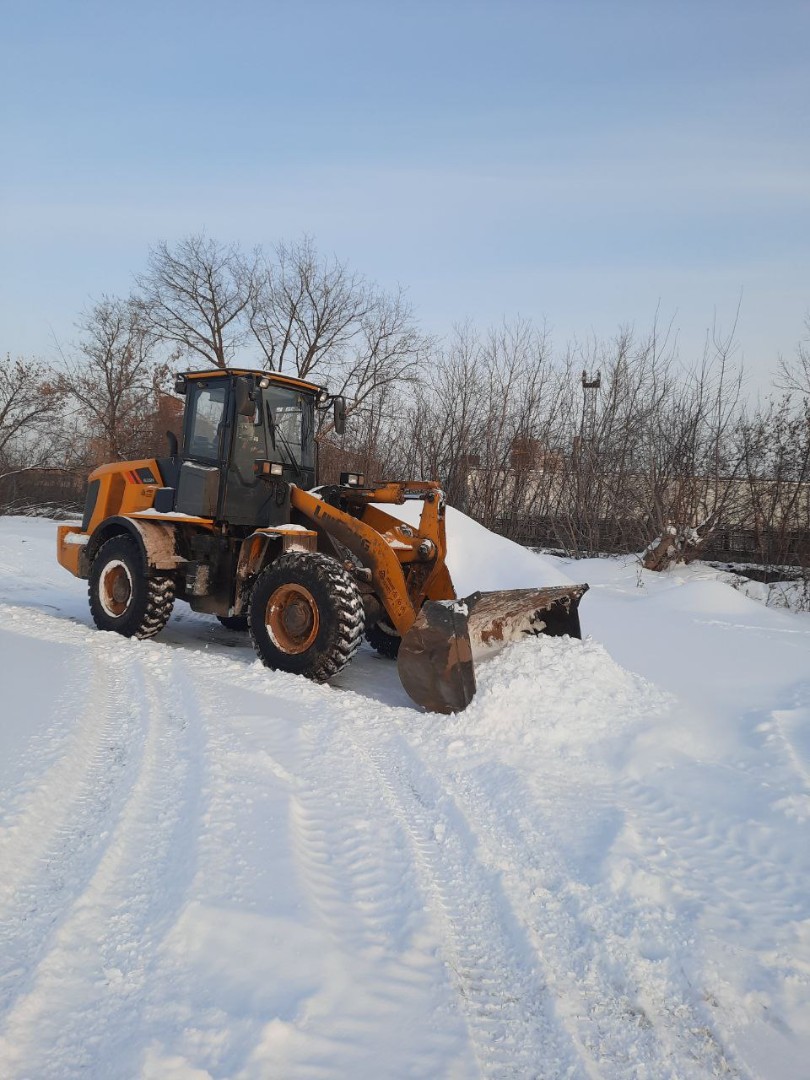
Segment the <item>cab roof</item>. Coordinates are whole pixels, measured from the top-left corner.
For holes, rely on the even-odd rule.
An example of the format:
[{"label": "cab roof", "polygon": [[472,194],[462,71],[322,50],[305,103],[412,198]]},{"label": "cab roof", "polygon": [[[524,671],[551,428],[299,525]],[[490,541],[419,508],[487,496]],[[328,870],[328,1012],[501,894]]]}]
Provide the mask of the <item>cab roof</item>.
[{"label": "cab roof", "polygon": [[204,378],[208,379],[229,376],[237,376],[250,375],[259,378],[266,378],[276,384],[294,387],[316,393],[322,392],[325,388],[320,385],[304,380],[277,372],[239,367],[235,368],[213,368],[202,371],[192,371],[179,373],[186,379],[193,379]]}]

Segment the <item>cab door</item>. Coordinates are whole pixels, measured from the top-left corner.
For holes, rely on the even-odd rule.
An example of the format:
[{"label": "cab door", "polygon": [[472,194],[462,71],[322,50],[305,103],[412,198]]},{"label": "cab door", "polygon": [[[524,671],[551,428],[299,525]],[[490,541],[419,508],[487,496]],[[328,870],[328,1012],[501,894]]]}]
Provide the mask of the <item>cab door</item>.
[{"label": "cab door", "polygon": [[221,507],[221,519],[229,524],[256,527],[289,523],[290,517],[289,486],[285,483],[258,478],[254,470],[255,460],[269,458],[266,420],[261,405],[261,394],[255,391],[256,400],[252,415],[239,415],[234,400],[228,435],[229,447],[224,482],[224,496]]},{"label": "cab door", "polygon": [[174,510],[188,515],[210,519],[217,519],[223,475],[223,447],[226,442],[230,404],[230,378],[212,375],[211,379],[191,379],[188,385],[184,426],[182,461],[179,472]]}]

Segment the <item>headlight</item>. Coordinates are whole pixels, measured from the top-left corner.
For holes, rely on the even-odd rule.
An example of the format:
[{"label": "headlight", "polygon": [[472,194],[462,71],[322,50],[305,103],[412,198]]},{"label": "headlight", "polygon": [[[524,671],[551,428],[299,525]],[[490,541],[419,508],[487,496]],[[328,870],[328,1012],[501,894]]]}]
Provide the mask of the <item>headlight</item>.
[{"label": "headlight", "polygon": [[365,487],[365,476],[362,474],[357,474],[345,472],[340,474],[340,486],[350,486]]},{"label": "headlight", "polygon": [[283,475],[283,464],[261,459],[254,460],[254,473],[258,475],[279,477]]}]

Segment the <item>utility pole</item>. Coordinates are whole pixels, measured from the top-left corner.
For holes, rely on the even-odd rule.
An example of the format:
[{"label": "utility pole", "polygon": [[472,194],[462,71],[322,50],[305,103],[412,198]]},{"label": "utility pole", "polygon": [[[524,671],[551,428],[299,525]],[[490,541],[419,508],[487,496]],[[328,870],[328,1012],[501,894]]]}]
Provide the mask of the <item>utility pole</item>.
[{"label": "utility pole", "polygon": [[597,392],[601,385],[601,374],[598,370],[595,375],[591,376],[583,369],[581,380],[583,391],[583,408],[580,435],[582,447],[588,446],[592,448],[595,436],[596,422]]}]

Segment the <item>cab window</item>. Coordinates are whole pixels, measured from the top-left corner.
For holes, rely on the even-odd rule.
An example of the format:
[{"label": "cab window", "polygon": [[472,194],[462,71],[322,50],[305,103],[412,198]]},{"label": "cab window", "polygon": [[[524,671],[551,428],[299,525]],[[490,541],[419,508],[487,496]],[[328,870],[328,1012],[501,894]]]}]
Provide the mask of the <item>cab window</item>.
[{"label": "cab window", "polygon": [[225,408],[227,392],[227,381],[222,379],[214,383],[199,385],[192,404],[192,412],[189,418],[185,451],[188,456],[208,461],[217,462],[220,457],[219,449],[221,432],[225,418]]},{"label": "cab window", "polygon": [[258,404],[252,417],[237,415],[235,421],[235,434],[233,447],[232,462],[244,483],[251,483],[254,479],[253,467],[256,459],[264,459],[268,457],[266,437],[266,432],[260,408]]},{"label": "cab window", "polygon": [[292,456],[296,463],[305,467],[313,467],[312,452],[313,402],[311,396],[283,387],[273,386],[263,392],[265,404],[272,423],[273,438],[282,458],[286,455]]}]

